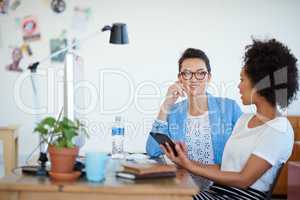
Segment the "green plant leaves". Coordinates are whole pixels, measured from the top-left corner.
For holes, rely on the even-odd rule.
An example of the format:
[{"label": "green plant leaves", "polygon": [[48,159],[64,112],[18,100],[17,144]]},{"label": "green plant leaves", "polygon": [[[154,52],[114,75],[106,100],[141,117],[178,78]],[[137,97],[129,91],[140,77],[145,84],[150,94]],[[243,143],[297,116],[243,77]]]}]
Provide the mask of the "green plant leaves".
[{"label": "green plant leaves", "polygon": [[50,130],[54,128],[56,120],[52,117],[47,117],[41,121],[34,130],[34,132],[38,132],[43,135],[49,134],[48,133]]},{"label": "green plant leaves", "polygon": [[76,119],[77,120],[73,121],[65,117],[60,121],[56,121],[53,117],[47,117],[41,121],[36,127],[33,131],[37,132],[42,135],[42,137],[44,141],[48,141],[48,143],[63,148],[63,147],[70,148],[74,147],[74,145],[72,141],[73,138],[78,135],[79,131],[81,131],[87,136],[88,136],[87,131],[84,125],[80,123],[80,121]]},{"label": "green plant leaves", "polygon": [[48,126],[53,127],[56,121],[53,117],[46,117],[43,121],[42,119],[42,123],[45,124],[50,125]]}]

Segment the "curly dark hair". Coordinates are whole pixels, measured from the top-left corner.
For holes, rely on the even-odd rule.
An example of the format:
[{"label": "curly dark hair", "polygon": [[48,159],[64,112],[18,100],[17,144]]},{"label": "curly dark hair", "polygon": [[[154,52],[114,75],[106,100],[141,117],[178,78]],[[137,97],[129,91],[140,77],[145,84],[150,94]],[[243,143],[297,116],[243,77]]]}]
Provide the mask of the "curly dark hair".
[{"label": "curly dark hair", "polygon": [[181,69],[181,65],[184,60],[190,58],[198,58],[204,61],[206,65],[208,72],[209,73],[211,73],[211,69],[210,62],[207,56],[202,50],[193,48],[187,48],[183,53],[179,60],[178,59],[179,71],[180,73]]},{"label": "curly dark hair", "polygon": [[245,71],[251,82],[253,86],[257,89],[257,93],[263,97],[273,106],[279,105],[282,108],[286,108],[296,97],[297,91],[299,90],[298,77],[297,60],[288,47],[275,39],[264,41],[253,39],[253,44],[246,46],[246,52],[244,57]]}]

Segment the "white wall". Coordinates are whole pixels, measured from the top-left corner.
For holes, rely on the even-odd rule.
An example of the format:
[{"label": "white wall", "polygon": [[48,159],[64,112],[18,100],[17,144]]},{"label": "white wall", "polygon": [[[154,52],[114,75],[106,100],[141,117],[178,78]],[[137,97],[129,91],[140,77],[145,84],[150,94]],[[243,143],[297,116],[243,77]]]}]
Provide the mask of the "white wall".
[{"label": "white wall", "polygon": [[[14,90],[20,88],[22,100],[27,106],[32,107],[32,89],[28,78],[18,87],[17,83],[21,80],[22,74],[8,72],[4,68],[10,61],[11,50],[7,47],[22,44],[21,29],[15,25],[15,18],[30,15],[36,15],[39,19],[42,37],[42,41],[29,43],[34,53],[34,57],[24,59],[21,67],[26,67],[26,63],[38,60],[49,54],[49,39],[58,36],[62,29],[67,29],[69,39],[75,36],[80,38],[99,29],[104,25],[114,22],[124,22],[128,24],[130,44],[126,46],[113,46],[107,43],[108,33],[101,34],[85,43],[78,52],[84,58],[85,76],[93,95],[90,99],[95,105],[87,105],[93,110],[84,116],[88,123],[91,137],[84,149],[96,148],[109,152],[111,147],[110,124],[117,112],[105,114],[103,108],[106,112],[111,109],[125,109],[120,113],[127,118],[126,149],[130,151],[144,151],[145,142],[149,128],[167,88],[166,84],[176,80],[178,58],[185,48],[192,47],[203,49],[211,59],[213,78],[211,89],[212,94],[231,97],[240,102],[237,87],[245,44],[251,44],[251,36],[262,38],[270,38],[274,37],[287,44],[298,58],[300,57],[300,37],[299,14],[300,1],[294,0],[255,0],[251,1],[233,0],[224,1],[220,0],[206,1],[202,0],[184,1],[175,0],[159,1],[143,1],[139,0],[123,1],[112,0],[108,1],[98,0],[81,1],[77,0],[67,1],[67,10],[61,14],[55,14],[49,8],[49,0],[38,1],[26,0],[16,11],[4,16],[0,14],[0,26],[3,44],[0,48],[0,100],[0,125],[11,123],[17,123],[22,125],[20,132],[20,153],[25,155],[32,151],[37,144],[37,135],[32,132],[35,118],[33,114],[26,113],[15,99]],[[60,71],[62,66],[47,62],[41,66],[42,72],[52,76],[44,76],[39,80],[42,105],[48,107],[48,114],[56,115],[62,103]],[[72,14],[72,10],[75,5],[91,6],[93,14],[86,32],[77,32],[70,29]],[[299,99],[291,105],[287,114],[300,115]],[[105,73],[101,79],[100,75],[105,70],[121,71],[123,75],[112,73]],[[141,94],[153,97],[142,97]]]}]

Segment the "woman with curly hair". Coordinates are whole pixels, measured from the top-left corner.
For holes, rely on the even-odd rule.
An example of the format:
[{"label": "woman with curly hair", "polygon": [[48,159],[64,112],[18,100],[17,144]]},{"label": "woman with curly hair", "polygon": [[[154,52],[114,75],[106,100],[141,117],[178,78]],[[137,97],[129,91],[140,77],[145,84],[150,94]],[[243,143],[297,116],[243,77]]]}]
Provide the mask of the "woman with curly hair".
[{"label": "woman with curly hair", "polygon": [[278,107],[285,108],[295,99],[298,88],[298,72],[296,64],[297,60],[286,46],[274,39],[266,41],[254,40],[252,45],[247,46],[244,61],[244,66],[241,71],[239,88],[243,105],[249,105],[254,104],[256,107],[256,113],[252,114],[244,114],[240,117],[235,126],[232,134],[226,144],[223,155],[221,165],[206,165],[193,162],[187,158],[185,145],[181,143],[176,143],[177,157],[175,157],[169,145],[161,147],[169,158],[174,162],[194,174],[205,177],[215,182],[208,190],[200,191],[193,199],[265,199],[266,195],[270,188],[281,165],[287,161],[291,154],[294,140],[294,135],[292,127],[286,117],[282,116],[278,110]]}]

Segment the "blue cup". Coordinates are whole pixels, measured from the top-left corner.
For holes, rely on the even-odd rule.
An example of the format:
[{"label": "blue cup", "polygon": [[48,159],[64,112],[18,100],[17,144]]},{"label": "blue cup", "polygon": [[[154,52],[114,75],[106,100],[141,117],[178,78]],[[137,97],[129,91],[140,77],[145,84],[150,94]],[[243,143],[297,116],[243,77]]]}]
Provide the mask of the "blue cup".
[{"label": "blue cup", "polygon": [[105,176],[105,165],[108,158],[107,154],[106,153],[94,152],[90,152],[86,154],[86,159],[85,163],[86,167],[86,176],[89,181],[98,182],[104,180]]}]

